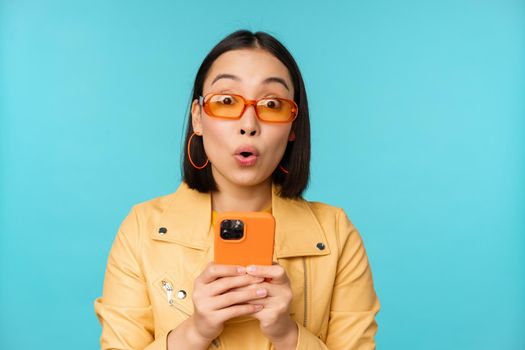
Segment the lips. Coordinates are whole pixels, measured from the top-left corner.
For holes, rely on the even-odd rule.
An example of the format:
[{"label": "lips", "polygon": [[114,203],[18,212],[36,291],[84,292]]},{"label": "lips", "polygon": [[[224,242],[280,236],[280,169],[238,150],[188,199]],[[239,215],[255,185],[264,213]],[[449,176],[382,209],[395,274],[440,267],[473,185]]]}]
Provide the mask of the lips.
[{"label": "lips", "polygon": [[234,157],[240,166],[252,166],[256,163],[259,156],[259,153],[257,149],[251,146],[246,145],[240,147],[235,150]]}]

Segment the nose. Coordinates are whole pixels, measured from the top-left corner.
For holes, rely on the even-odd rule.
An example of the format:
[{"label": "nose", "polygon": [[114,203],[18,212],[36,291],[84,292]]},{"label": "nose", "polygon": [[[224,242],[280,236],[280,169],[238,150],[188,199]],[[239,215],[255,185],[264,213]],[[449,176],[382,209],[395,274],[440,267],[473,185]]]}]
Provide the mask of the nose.
[{"label": "nose", "polygon": [[239,134],[244,135],[254,136],[260,133],[260,128],[259,121],[256,115],[255,106],[253,105],[248,105],[245,110],[243,114],[239,120]]}]

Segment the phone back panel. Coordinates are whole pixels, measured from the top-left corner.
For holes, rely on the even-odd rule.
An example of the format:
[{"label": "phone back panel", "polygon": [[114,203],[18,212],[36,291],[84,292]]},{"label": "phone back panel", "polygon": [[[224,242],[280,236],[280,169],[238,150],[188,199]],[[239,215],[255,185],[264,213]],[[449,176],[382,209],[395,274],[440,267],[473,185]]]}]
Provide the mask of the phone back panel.
[{"label": "phone back panel", "polygon": [[[214,224],[214,262],[217,264],[240,265],[244,266],[251,265],[272,265],[274,246],[275,219],[271,214],[263,212],[225,212],[217,214]],[[242,220],[244,223],[244,236],[240,239],[230,240],[222,239],[220,233],[222,220]]]}]

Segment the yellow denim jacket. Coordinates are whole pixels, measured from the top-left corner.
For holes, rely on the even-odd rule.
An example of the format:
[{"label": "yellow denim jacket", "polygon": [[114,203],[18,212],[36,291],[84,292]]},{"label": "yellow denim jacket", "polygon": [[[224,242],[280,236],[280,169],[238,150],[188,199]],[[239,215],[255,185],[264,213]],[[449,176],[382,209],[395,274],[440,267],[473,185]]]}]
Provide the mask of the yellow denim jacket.
[{"label": "yellow denim jacket", "polygon": [[[134,349],[165,350],[167,334],[193,313],[192,292],[194,279],[200,274],[208,262],[213,261],[213,237],[211,225],[211,196],[188,188],[184,182],[176,192],[134,205],[120,226],[109,255],[105,274],[103,294],[94,301],[95,312],[102,326],[101,349]],[[375,348],[374,337],[378,329],[375,317],[381,306],[375,291],[371,271],[362,238],[342,209],[321,203],[286,199],[277,195],[277,186],[272,187],[272,209],[276,222],[274,260],[284,267],[290,280],[293,297],[290,314],[299,326],[297,350],[330,349],[366,350]],[[250,316],[243,316],[226,321],[223,333],[209,345],[209,350],[254,350],[273,349],[272,345],[259,329],[258,320]]]}]

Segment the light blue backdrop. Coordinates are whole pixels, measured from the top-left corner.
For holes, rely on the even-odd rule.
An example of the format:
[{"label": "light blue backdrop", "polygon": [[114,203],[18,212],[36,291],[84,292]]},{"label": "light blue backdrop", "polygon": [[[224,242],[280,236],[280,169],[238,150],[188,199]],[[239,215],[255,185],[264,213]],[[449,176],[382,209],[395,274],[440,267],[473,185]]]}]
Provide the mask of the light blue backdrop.
[{"label": "light blue backdrop", "polygon": [[0,143],[1,147],[0,344],[1,349],[97,349],[100,330],[93,308],[93,300],[100,295],[106,259],[118,226],[133,204],[174,191],[180,180],[179,166],[182,128],[194,74],[203,57],[217,41],[235,29],[266,30],[280,38],[295,56],[303,72],[311,105],[313,146],[312,179],[306,198],[344,207],[364,238],[382,307],[377,338],[378,349],[525,349],[525,4],[521,1],[329,1],[308,3],[304,1],[78,1],[3,1],[0,8]]}]

